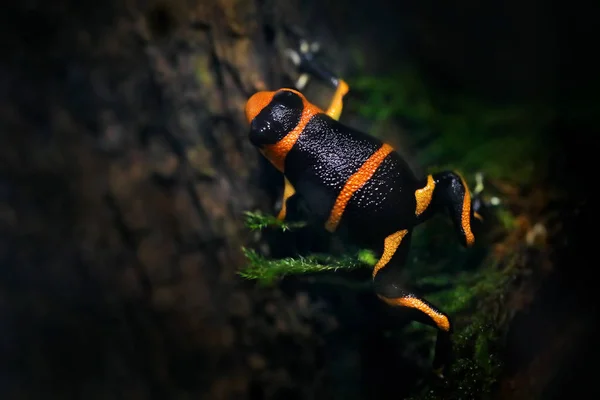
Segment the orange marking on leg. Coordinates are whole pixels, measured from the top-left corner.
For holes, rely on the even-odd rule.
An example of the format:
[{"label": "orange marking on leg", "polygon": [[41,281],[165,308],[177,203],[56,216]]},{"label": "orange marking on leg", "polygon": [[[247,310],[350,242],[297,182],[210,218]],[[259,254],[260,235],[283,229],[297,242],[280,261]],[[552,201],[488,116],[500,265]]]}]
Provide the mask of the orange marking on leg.
[{"label": "orange marking on leg", "polygon": [[388,144],[383,144],[378,150],[369,157],[356,173],[353,174],[347,181],[339,194],[331,211],[329,218],[325,225],[326,229],[331,232],[335,231],[340,221],[345,209],[353,194],[361,188],[373,175],[383,161],[394,149]]},{"label": "orange marking on leg", "polygon": [[435,183],[432,175],[428,175],[427,182],[426,186],[422,188],[415,191],[416,204],[415,215],[418,216],[424,212],[428,207],[430,205],[435,187]]},{"label": "orange marking on leg", "polygon": [[470,223],[471,217],[470,213],[471,209],[471,199],[469,189],[464,179],[459,175],[465,191],[465,194],[463,199],[463,203],[461,219],[461,224],[465,235],[467,246],[473,245],[475,239],[471,229]]},{"label": "orange marking on leg", "polygon": [[382,255],[374,267],[372,274],[373,278],[374,278],[378,271],[386,265],[390,261],[400,244],[404,237],[408,232],[408,230],[402,230],[394,233],[388,236],[384,240],[384,249]]},{"label": "orange marking on leg", "polygon": [[304,129],[313,116],[324,112],[320,108],[308,102],[304,96],[300,92],[290,89],[281,89],[291,91],[300,96],[303,102],[303,110],[299,122],[293,130],[289,132],[286,136],[276,143],[271,145],[264,146],[261,150],[263,154],[280,172],[284,172],[284,165],[286,156],[293,147]]},{"label": "orange marking on leg", "polygon": [[433,320],[437,327],[446,332],[450,330],[450,323],[447,317],[424,302],[417,298],[409,296],[391,299],[382,296],[378,296],[387,304],[393,306],[397,306],[410,308],[419,310]]},{"label": "orange marking on leg", "polygon": [[281,222],[285,219],[287,211],[287,201],[291,196],[295,194],[295,189],[292,184],[291,184],[287,178],[285,178],[285,184],[282,202],[282,206],[280,211],[277,217]]},{"label": "orange marking on leg", "polygon": [[330,105],[325,113],[335,120],[339,120],[342,112],[343,104],[343,97],[349,92],[349,88],[346,82],[342,80],[340,80],[333,98]]}]

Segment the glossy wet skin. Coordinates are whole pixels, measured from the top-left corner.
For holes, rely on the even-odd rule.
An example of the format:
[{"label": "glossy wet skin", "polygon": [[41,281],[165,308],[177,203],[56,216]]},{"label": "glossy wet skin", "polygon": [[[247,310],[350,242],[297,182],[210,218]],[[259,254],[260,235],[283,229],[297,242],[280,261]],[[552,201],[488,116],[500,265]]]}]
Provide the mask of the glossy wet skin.
[{"label": "glossy wet skin", "polygon": [[418,223],[413,212],[416,200],[413,193],[417,188],[417,181],[405,162],[392,149],[372,136],[342,125],[311,104],[298,92],[290,90],[281,90],[274,92],[259,92],[249,99],[246,106],[246,115],[251,125],[250,139],[274,165],[283,172],[310,210],[314,221],[325,225],[327,230],[341,232],[358,245],[372,245],[371,237],[380,245],[379,236],[391,234],[400,227],[407,228]]},{"label": "glossy wet skin", "polygon": [[245,108],[245,114],[249,125],[255,117],[271,102],[273,97],[276,92],[274,91],[262,91],[256,93],[250,97],[247,101]]},{"label": "glossy wet skin", "polygon": [[327,111],[322,110],[307,101],[301,93],[288,89],[255,93],[247,102],[245,111],[250,127],[249,139],[260,151],[285,177],[285,189],[279,219],[298,219],[299,203],[309,214],[308,219],[333,233],[339,234],[360,246],[371,249],[380,257],[373,270],[374,291],[387,305],[415,309],[421,312],[425,322],[438,329],[438,341],[434,365],[439,366],[444,364],[449,353],[452,325],[448,316],[431,304],[402,287],[402,275],[400,271],[405,264],[413,228],[431,217],[435,212],[445,209],[449,212],[461,243],[469,247],[474,241],[471,226],[473,215],[469,193],[464,180],[454,172],[447,171],[417,179],[401,156],[390,146],[372,136],[349,127],[337,121],[341,108],[341,97],[348,89],[341,86]]}]

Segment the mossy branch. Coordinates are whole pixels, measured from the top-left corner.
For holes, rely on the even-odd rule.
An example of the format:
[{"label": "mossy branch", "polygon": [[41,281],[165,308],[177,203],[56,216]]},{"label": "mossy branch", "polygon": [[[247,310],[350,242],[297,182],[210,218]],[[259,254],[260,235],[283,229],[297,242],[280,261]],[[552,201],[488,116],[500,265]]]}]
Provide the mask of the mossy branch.
[{"label": "mossy branch", "polygon": [[[334,271],[341,269],[349,270],[364,267],[373,266],[377,261],[375,256],[371,251],[361,250],[355,256],[348,255],[337,257],[321,254],[312,254],[307,256],[291,257],[280,259],[270,259],[259,254],[254,250],[243,247],[242,250],[248,262],[247,266],[239,272],[239,275],[247,279],[257,280],[264,284],[272,283],[275,279],[292,274],[301,274]],[[253,230],[261,230],[271,226],[285,231],[305,226],[305,222],[297,222],[291,223],[283,222],[271,215],[266,215],[259,212],[249,212],[245,212],[246,220],[246,226]]]},{"label": "mossy branch", "polygon": [[301,274],[334,271],[341,269],[349,270],[370,266],[365,260],[365,256],[352,257],[350,256],[336,257],[318,254],[314,254],[307,256],[291,257],[279,259],[270,259],[259,254],[254,250],[246,248],[241,248],[248,261],[248,265],[244,269],[238,272],[241,276],[247,279],[257,280],[264,284],[271,284],[275,279],[292,274]]},{"label": "mossy branch", "polygon": [[274,227],[286,231],[299,228],[306,226],[306,222],[287,222],[279,220],[278,218],[272,215],[266,215],[260,212],[246,211],[244,214],[246,218],[245,222],[246,226],[252,230],[260,230],[264,229],[268,227]]}]

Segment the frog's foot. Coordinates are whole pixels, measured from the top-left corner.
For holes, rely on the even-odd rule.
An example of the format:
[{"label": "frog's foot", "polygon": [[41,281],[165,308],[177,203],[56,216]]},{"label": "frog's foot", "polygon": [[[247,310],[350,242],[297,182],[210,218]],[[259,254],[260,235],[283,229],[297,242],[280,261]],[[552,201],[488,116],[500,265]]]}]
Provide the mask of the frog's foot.
[{"label": "frog's foot", "polygon": [[484,190],[484,177],[482,172],[475,173],[475,186],[471,194],[472,198],[471,200],[474,217],[478,219],[479,221],[483,221],[483,218],[480,212],[485,205],[482,195]]},{"label": "frog's foot", "polygon": [[302,91],[307,85],[312,75],[331,83],[331,74],[316,64],[314,59],[320,50],[320,44],[317,42],[310,42],[304,39],[300,39],[300,43],[297,49],[288,48],[284,52],[285,56],[291,61],[300,74],[295,83],[296,90]]},{"label": "frog's foot", "polygon": [[295,83],[297,90],[302,91],[307,85],[311,77],[315,77],[327,83],[337,89],[325,113],[337,121],[340,118],[343,106],[343,97],[349,92],[349,87],[347,83],[325,67],[317,62],[316,58],[321,48],[319,42],[310,42],[304,39],[300,39],[300,43],[298,49],[293,49],[289,48],[285,50],[285,54],[292,62],[298,70],[301,73]]},{"label": "frog's foot", "polygon": [[460,241],[463,245],[468,247],[474,244],[475,238],[472,228],[479,227],[483,219],[480,213],[483,204],[480,199],[480,194],[482,190],[482,185],[478,185],[479,191],[472,195],[466,182],[459,174],[453,171],[446,171],[427,176],[426,181],[422,185],[415,193],[417,207],[415,213],[419,223],[431,217],[432,214],[443,209],[447,210],[458,234]]},{"label": "frog's foot", "polygon": [[333,87],[337,87],[339,83],[339,79],[330,71],[322,65],[318,63],[316,59],[321,49],[320,43],[316,42],[310,42],[304,38],[300,38],[298,47],[297,49],[289,48],[284,51],[285,56],[291,61],[298,71],[300,75],[295,84],[296,88],[301,91],[306,87],[311,77],[315,77],[328,83]]},{"label": "frog's foot", "polygon": [[423,298],[411,292],[401,289],[399,285],[390,283],[386,286],[380,287],[377,291],[379,298],[389,305],[395,307],[400,307],[416,311],[414,320],[432,326],[437,329],[437,336],[433,363],[432,367],[434,374],[440,378],[444,378],[444,372],[451,362],[452,344],[451,337],[453,329],[452,323],[447,315]]},{"label": "frog's foot", "polygon": [[476,183],[472,195],[472,205],[475,217],[482,221],[485,219],[486,214],[489,215],[494,209],[502,204],[502,200],[496,196],[490,196],[489,192],[485,195],[484,176],[482,172],[477,172],[475,175],[475,181]]}]

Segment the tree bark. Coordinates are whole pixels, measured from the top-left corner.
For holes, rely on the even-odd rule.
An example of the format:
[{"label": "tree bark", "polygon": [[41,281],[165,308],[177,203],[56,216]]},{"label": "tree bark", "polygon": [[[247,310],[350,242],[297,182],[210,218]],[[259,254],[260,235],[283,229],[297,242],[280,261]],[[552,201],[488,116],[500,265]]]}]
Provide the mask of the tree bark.
[{"label": "tree bark", "polygon": [[[0,217],[1,234],[0,325],[7,335],[1,344],[2,398],[201,398],[228,399],[247,396],[256,379],[270,380],[270,388],[294,386],[284,370],[265,373],[265,359],[257,343],[277,331],[271,319],[286,308],[296,307],[296,299],[286,299],[276,290],[255,291],[235,276],[244,259],[239,248],[251,239],[243,224],[243,211],[273,205],[259,184],[259,157],[246,138],[247,128],[243,115],[244,102],[252,91],[276,86],[284,79],[265,26],[276,28],[278,12],[256,2],[222,1],[105,2],[92,8],[75,1],[14,3],[7,14],[10,33],[2,38],[10,60],[2,65],[2,132],[0,183],[2,202]],[[253,309],[269,302],[272,316],[249,321]],[[298,325],[286,328],[292,337],[305,328],[302,321],[283,321]]]}]

